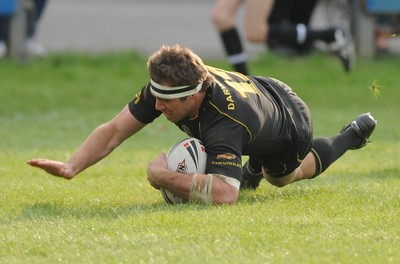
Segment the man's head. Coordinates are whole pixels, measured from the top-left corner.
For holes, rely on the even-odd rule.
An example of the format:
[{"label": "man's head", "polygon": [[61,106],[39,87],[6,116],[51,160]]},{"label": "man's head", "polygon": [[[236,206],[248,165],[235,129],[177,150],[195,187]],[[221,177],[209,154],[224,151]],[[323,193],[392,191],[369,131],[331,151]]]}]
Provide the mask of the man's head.
[{"label": "man's head", "polygon": [[170,122],[177,122],[188,116],[193,117],[197,114],[204,95],[204,91],[213,83],[214,77],[208,71],[200,57],[187,48],[182,48],[178,45],[172,47],[168,46],[163,46],[150,57],[147,63],[148,71],[151,77],[150,86],[151,92],[156,98],[156,103],[155,108],[163,113]]},{"label": "man's head", "polygon": [[195,94],[201,90],[205,90],[212,83],[213,78],[209,73],[200,57],[188,48],[183,48],[178,45],[172,47],[163,45],[160,49],[150,56],[147,63],[148,71],[150,75],[152,92],[154,96],[164,99],[173,99],[180,98]]}]

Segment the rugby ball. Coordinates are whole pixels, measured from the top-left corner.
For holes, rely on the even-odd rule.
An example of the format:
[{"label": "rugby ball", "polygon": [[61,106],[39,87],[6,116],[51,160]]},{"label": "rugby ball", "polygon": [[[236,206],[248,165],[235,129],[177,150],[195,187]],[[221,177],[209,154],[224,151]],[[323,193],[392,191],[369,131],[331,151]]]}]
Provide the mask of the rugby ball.
[{"label": "rugby ball", "polygon": [[[205,173],[207,157],[206,151],[204,146],[201,141],[195,138],[187,138],[183,140],[176,143],[169,151],[166,156],[168,168],[171,170],[182,173]],[[187,200],[175,195],[167,189],[160,187],[161,194],[166,202],[170,204],[178,204],[187,202]]]}]

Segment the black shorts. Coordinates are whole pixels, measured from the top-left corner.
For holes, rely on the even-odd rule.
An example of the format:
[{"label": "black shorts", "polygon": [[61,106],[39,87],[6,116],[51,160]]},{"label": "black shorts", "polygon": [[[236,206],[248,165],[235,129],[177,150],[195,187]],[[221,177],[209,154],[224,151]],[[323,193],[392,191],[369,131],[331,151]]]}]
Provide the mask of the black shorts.
[{"label": "black shorts", "polygon": [[284,87],[289,93],[294,103],[294,107],[293,112],[298,113],[292,116],[297,129],[297,137],[290,140],[279,142],[281,151],[272,155],[260,156],[254,157],[250,156],[251,159],[261,165],[266,173],[270,176],[278,178],[283,177],[293,172],[301,163],[311,149],[313,140],[313,136],[311,114],[306,104],[295,94],[291,91],[290,87]]},{"label": "black shorts", "polygon": [[268,20],[269,24],[273,24],[288,23],[296,25],[302,23],[300,24],[308,25],[310,21],[312,15],[317,2],[316,0],[301,0],[303,1],[295,0],[279,0],[275,1]]}]

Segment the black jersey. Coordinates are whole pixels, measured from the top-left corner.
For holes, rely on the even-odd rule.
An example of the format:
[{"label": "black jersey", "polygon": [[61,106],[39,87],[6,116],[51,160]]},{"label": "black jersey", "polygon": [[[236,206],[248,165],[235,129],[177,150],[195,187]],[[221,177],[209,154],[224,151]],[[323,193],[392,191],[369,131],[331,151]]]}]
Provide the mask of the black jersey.
[{"label": "black jersey", "polygon": [[[285,84],[275,79],[260,77],[245,76],[241,74],[207,66],[208,70],[215,78],[215,82],[207,91],[198,114],[195,118],[186,118],[175,124],[189,136],[200,139],[205,146],[208,156],[206,173],[220,174],[241,180],[242,162],[242,155],[246,155],[258,157],[265,157],[278,155],[282,152],[282,148],[291,142],[310,134],[309,120],[304,120],[296,94]],[[143,123],[150,123],[162,113],[155,109],[155,97],[151,94],[149,85],[145,85],[129,105],[130,113]]]}]

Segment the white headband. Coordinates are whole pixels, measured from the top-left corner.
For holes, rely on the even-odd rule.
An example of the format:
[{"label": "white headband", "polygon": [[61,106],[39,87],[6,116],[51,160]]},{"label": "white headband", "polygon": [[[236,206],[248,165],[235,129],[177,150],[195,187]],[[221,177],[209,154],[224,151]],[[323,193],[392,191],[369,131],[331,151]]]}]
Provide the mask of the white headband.
[{"label": "white headband", "polygon": [[152,80],[150,80],[150,85],[151,93],[156,97],[163,99],[174,99],[192,95],[200,91],[202,87],[203,82],[200,83],[196,85],[189,85],[173,87],[166,86],[159,84],[156,82]]}]

